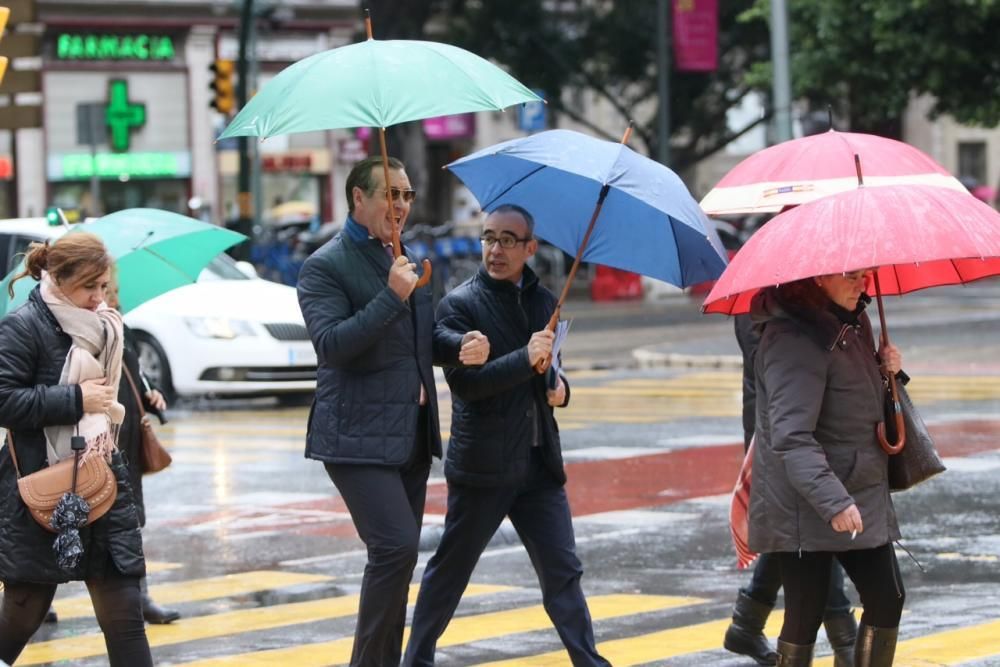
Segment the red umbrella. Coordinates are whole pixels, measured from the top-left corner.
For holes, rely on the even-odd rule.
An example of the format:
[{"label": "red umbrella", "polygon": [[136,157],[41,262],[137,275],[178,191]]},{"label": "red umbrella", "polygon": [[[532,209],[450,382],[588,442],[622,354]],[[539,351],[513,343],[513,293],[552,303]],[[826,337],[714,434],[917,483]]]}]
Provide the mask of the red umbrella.
[{"label": "red umbrella", "polygon": [[736,165],[702,200],[701,207],[710,215],[780,211],[786,207],[803,204],[835,193],[852,190],[857,186],[855,154],[865,166],[865,185],[870,186],[909,184],[937,185],[965,192],[964,186],[943,167],[921,151],[903,142],[868,134],[831,131],[788,141],[757,152]]},{"label": "red umbrella", "polygon": [[987,276],[1000,275],[1000,213],[970,195],[940,187],[914,185],[867,188],[868,179],[865,175],[865,186],[806,204],[777,215],[749,239],[732,260],[704,302],[703,312],[733,314],[748,312],[750,301],[758,289],[810,277],[876,267],[882,294],[901,294],[929,287],[970,282]]},{"label": "red umbrella", "polygon": [[[704,302],[703,311],[735,314],[748,311],[751,297],[759,289],[815,276],[848,272],[875,267],[874,280],[884,345],[889,341],[881,298],[883,294],[899,294],[932,286],[963,283],[1000,273],[1000,213],[969,194],[935,186],[912,185],[908,186],[862,187],[814,201],[776,216],[749,240],[732,260]],[[893,446],[885,440],[882,424],[878,433],[884,450],[896,454],[904,446],[902,416],[897,407],[896,418],[899,441]],[[894,401],[898,407],[894,378],[890,373],[889,380]]]}]

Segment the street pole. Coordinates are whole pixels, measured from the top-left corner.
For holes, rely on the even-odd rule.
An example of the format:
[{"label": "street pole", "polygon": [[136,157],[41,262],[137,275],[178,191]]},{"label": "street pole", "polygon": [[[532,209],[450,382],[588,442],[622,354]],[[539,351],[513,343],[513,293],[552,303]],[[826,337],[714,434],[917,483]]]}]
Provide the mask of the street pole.
[{"label": "street pole", "polygon": [[791,96],[791,86],[789,60],[788,15],[786,0],[771,0],[771,39],[773,78],[773,103],[775,138],[778,143],[792,139]]},{"label": "street pole", "polygon": [[670,112],[669,83],[671,62],[670,55],[670,35],[671,27],[670,6],[671,0],[657,0],[657,38],[659,110],[658,119],[658,158],[663,165],[670,166]]},{"label": "street pole", "polygon": [[[241,135],[238,139],[239,166],[237,199],[239,210],[239,218],[236,225],[236,231],[251,237],[254,217],[253,202],[251,191],[251,162],[249,154],[249,138]],[[238,79],[236,93],[238,109],[243,109],[247,103],[248,83],[248,47],[254,22],[253,7],[253,0],[244,0],[241,14],[237,71]],[[235,251],[236,259],[249,260],[249,246],[244,243]]]},{"label": "street pole", "polygon": [[101,198],[100,178],[98,172],[97,146],[98,134],[101,130],[101,120],[97,111],[104,106],[89,104],[87,108],[87,118],[89,129],[91,161],[90,188],[90,194],[92,202],[92,210],[87,213],[97,218],[103,214],[103,208]]}]

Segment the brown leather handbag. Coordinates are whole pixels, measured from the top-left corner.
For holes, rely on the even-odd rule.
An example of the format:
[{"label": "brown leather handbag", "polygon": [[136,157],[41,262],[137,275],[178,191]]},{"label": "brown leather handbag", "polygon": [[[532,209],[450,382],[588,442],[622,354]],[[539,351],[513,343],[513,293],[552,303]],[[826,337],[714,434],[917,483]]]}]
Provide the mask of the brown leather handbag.
[{"label": "brown leather handbag", "polygon": [[[52,514],[59,500],[73,488],[73,469],[76,464],[76,457],[66,459],[26,476],[21,476],[14,446],[12,433],[7,430],[8,445],[18,478],[18,487],[21,498],[37,523],[50,532],[56,532],[50,524]],[[117,481],[107,462],[100,456],[92,456],[87,458],[77,471],[75,492],[85,500],[90,507],[87,524],[92,523],[108,512],[117,497]]]},{"label": "brown leather handbag", "polygon": [[122,369],[135,397],[140,416],[140,463],[143,474],[150,474],[158,472],[169,466],[172,462],[172,457],[159,440],[145,411],[142,398],[128,368],[123,364]]}]

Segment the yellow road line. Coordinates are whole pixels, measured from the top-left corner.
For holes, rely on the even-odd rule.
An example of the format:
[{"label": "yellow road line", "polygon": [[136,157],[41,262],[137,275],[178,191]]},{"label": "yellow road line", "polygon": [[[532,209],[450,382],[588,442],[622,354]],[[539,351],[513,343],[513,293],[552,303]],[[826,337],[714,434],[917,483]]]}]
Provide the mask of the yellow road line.
[{"label": "yellow road line", "polygon": [[[603,642],[598,645],[598,650],[609,662],[617,667],[625,667],[663,660],[685,654],[721,649],[723,637],[731,619],[725,619],[686,626],[620,639]],[[547,653],[481,664],[480,667],[522,667],[563,666],[568,664],[567,653],[562,650]],[[768,619],[764,633],[774,638],[780,630],[783,614],[777,609]]]},{"label": "yellow road line", "polygon": [[[278,571],[264,571],[244,572],[230,575],[185,581],[167,583],[151,586],[150,593],[157,602],[167,605],[233,596],[266,590],[327,581],[332,581],[331,577],[320,575]],[[55,600],[54,606],[61,620],[93,615],[93,608],[89,595],[84,595]]]},{"label": "yellow road line", "polygon": [[167,571],[179,568],[183,566],[179,563],[146,560],[146,568],[147,574],[150,574]]},{"label": "yellow road line", "polygon": [[[284,627],[323,620],[353,616],[357,613],[359,598],[358,594],[303,602],[277,605],[190,618],[183,618],[170,625],[146,626],[150,647],[155,647]],[[105,643],[101,632],[29,644],[20,657],[18,666],[81,659],[105,654]],[[465,595],[478,595],[510,590],[504,586],[470,585]],[[414,601],[417,587],[410,587],[410,599]]]},{"label": "yellow road line", "polygon": [[[893,664],[897,667],[924,667],[932,665],[956,665],[975,660],[983,660],[994,657],[1000,658],[1000,621],[992,621],[986,623],[940,632],[902,641],[898,645]],[[814,662],[816,667],[831,667],[833,663],[832,659],[824,659]]]},{"label": "yellow road line", "polygon": [[[484,640],[517,633],[551,629],[551,623],[541,604],[524,608],[458,617],[454,618],[438,642],[438,648]],[[256,652],[186,663],[183,667],[254,667],[288,665],[299,667],[322,667],[349,662],[353,644],[353,637],[346,637],[337,640],[274,650]],[[594,621],[657,611],[705,602],[700,598],[668,596],[631,595],[604,595],[588,597],[588,605]]]}]

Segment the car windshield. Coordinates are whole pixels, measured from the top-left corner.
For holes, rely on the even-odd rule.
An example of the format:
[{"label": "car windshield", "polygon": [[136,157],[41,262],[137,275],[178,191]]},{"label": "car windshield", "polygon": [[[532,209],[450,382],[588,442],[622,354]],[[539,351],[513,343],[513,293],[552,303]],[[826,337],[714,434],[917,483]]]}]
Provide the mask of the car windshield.
[{"label": "car windshield", "polygon": [[218,280],[249,280],[250,278],[239,269],[235,260],[225,253],[221,253],[213,259],[202,271],[199,276],[199,281]]}]

